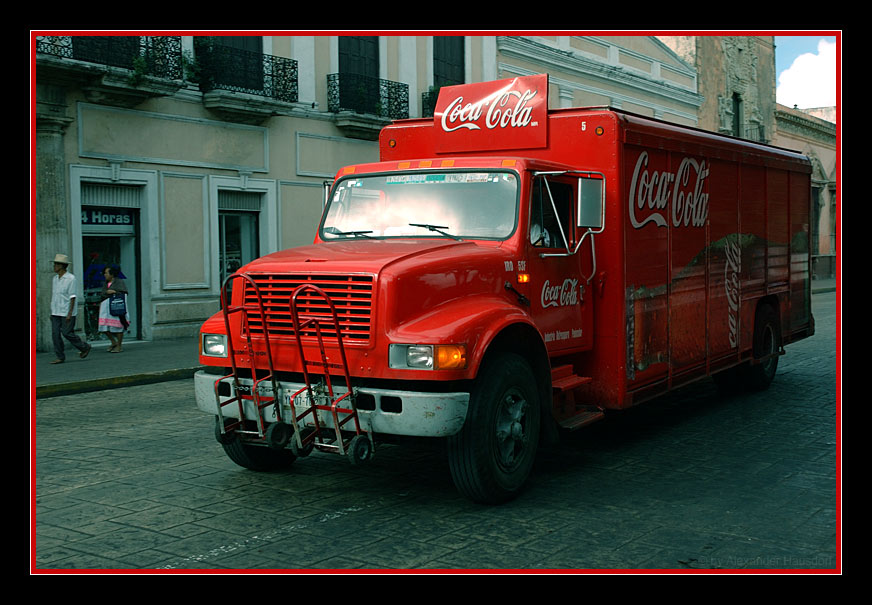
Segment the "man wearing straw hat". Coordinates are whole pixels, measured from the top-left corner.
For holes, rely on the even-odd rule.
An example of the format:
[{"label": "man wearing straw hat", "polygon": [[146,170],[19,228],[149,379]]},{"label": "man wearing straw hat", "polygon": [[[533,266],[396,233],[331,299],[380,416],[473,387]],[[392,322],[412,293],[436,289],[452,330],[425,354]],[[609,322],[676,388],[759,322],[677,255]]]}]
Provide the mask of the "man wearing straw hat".
[{"label": "man wearing straw hat", "polygon": [[70,263],[69,257],[63,254],[57,254],[54,260],[54,271],[57,275],[53,277],[52,288],[51,311],[52,335],[56,358],[52,363],[57,364],[65,361],[63,336],[80,351],[80,357],[85,358],[92,348],[74,333],[75,322],[77,313],[76,304],[76,280],[74,275],[66,270]]}]

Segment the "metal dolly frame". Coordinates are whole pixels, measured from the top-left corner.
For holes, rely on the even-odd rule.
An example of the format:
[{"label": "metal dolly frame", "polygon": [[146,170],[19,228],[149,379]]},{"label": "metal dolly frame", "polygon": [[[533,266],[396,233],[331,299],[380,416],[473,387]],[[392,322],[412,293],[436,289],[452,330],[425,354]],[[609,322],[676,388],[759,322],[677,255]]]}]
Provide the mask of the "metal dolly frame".
[{"label": "metal dolly frame", "polygon": [[[221,442],[232,441],[239,433],[265,442],[276,449],[283,437],[274,432],[281,429],[281,406],[279,402],[279,389],[275,374],[263,300],[258,286],[248,274],[238,273],[229,276],[221,286],[221,304],[222,308],[232,373],[215,380],[214,389],[218,413],[218,425],[216,429],[216,435]],[[268,364],[268,374],[258,380],[255,359],[255,354],[248,322],[248,314],[253,308],[244,304],[244,295],[242,304],[234,306],[227,299],[227,287],[235,278],[240,278],[251,285],[257,298],[257,309],[262,319]],[[242,394],[247,388],[239,384],[239,373],[230,325],[230,314],[242,313],[242,331],[246,338],[250,369],[253,382],[248,395]],[[244,429],[245,418],[244,403],[247,399],[253,402],[257,416],[257,431]],[[232,397],[222,402],[218,391],[220,382],[233,377],[233,389]],[[238,420],[228,424],[221,408],[234,403],[238,404]],[[271,424],[267,428],[263,415],[263,409],[273,405],[277,422]],[[260,385],[267,380],[271,382],[272,396],[261,397]]]},{"label": "metal dolly frame", "polygon": [[[290,410],[294,431],[291,449],[298,455],[307,455],[313,448],[346,455],[353,465],[370,460],[374,452],[374,445],[371,433],[362,429],[356,405],[356,393],[352,385],[339,321],[335,305],[326,292],[313,284],[303,284],[295,289],[290,299],[290,309],[305,386],[290,396]],[[334,389],[330,370],[337,367],[327,357],[321,327],[324,317],[309,315],[301,318],[298,308],[298,297],[308,290],[323,298],[329,307],[336,334],[340,356],[340,365],[347,389],[345,393],[337,397]],[[314,327],[320,354],[320,361],[306,360],[302,340],[302,330],[310,326]],[[327,392],[315,394],[309,372],[309,366],[321,367]],[[325,436],[326,426],[322,424],[319,412],[329,412],[332,418],[334,435],[330,437]],[[308,408],[299,415],[296,410],[296,400],[305,393],[308,398]],[[310,413],[314,429],[304,430],[299,428]],[[343,431],[352,432],[344,426],[352,422],[354,435],[347,439],[343,437]],[[318,403],[326,398],[327,403]]]}]

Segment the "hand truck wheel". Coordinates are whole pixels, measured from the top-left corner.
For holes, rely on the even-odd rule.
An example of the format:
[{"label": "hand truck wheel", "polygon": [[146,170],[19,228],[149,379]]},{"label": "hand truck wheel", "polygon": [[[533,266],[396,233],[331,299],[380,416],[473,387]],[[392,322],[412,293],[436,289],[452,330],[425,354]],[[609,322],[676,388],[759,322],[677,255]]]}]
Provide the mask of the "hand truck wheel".
[{"label": "hand truck wheel", "polygon": [[346,454],[351,464],[355,465],[370,461],[373,454],[373,449],[372,444],[368,436],[360,433],[351,439],[346,450]]},{"label": "hand truck wheel", "polygon": [[[296,438],[292,436],[289,447],[296,457],[306,457],[314,450],[314,441],[304,444],[302,448],[299,447],[297,443]],[[310,436],[315,430],[311,428],[304,428],[300,433],[301,441],[305,442],[306,438]]]},{"label": "hand truck wheel", "polygon": [[265,433],[265,438],[270,449],[277,450],[281,450],[286,447],[293,436],[293,427],[286,423],[278,421],[271,424],[267,429]]}]

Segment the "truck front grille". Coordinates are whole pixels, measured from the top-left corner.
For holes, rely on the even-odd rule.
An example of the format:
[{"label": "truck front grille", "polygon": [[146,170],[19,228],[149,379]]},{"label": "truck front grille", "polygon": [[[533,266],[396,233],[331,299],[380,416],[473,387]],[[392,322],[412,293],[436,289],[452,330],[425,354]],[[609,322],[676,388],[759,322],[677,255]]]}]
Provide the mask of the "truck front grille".
[{"label": "truck front grille", "polygon": [[[304,284],[310,284],[323,290],[330,298],[335,307],[343,339],[368,342],[371,336],[371,327],[374,277],[366,274],[249,274],[261,293],[266,320],[266,327],[270,337],[295,337],[290,305],[294,289]],[[312,317],[320,319],[322,337],[335,340],[337,336],[329,306],[324,299],[311,289],[297,296],[297,310],[301,320]],[[244,303],[248,309],[248,323],[252,335],[264,333],[264,323],[259,311],[257,296],[250,284],[246,280],[244,292]],[[301,337],[316,337],[315,326],[309,325],[302,330]]]}]

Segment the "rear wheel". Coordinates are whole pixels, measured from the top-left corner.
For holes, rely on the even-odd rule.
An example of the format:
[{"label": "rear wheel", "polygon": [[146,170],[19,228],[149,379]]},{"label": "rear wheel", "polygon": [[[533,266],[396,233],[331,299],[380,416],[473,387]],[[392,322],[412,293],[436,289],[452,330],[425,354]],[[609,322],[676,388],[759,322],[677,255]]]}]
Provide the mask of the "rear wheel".
[{"label": "rear wheel", "polygon": [[512,354],[501,354],[483,367],[471,393],[468,415],[462,430],[448,440],[449,464],[454,481],[460,493],[474,501],[484,503],[500,503],[514,498],[521,490],[532,468],[538,444],[540,423],[540,405],[536,381],[528,364],[519,356]]},{"label": "rear wheel", "polygon": [[758,309],[755,325],[753,352],[755,360],[763,360],[758,363],[753,363],[746,368],[746,384],[752,390],[764,390],[769,386],[776,374],[781,343],[780,322],[777,312],[769,305],[763,305]]}]

